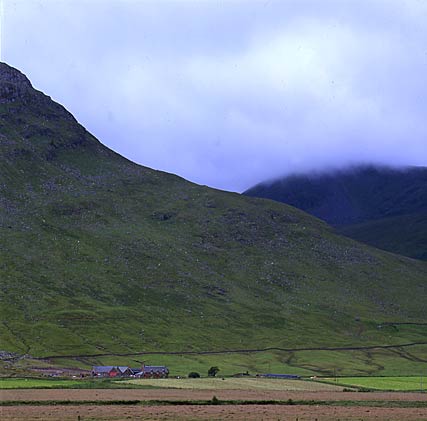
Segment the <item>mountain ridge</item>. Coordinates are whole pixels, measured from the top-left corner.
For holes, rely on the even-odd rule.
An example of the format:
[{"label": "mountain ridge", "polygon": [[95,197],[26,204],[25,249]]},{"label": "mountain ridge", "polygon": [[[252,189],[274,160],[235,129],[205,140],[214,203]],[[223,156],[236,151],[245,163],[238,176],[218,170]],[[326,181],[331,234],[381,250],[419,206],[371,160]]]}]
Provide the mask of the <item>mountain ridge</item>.
[{"label": "mountain ridge", "polygon": [[[0,103],[0,270],[2,300],[0,333],[4,350],[36,356],[96,354],[100,351],[117,354],[145,351],[185,351],[209,349],[243,349],[268,347],[333,346],[419,342],[425,337],[423,326],[409,326],[396,331],[378,328],[378,322],[425,322],[427,264],[376,250],[335,234],[327,224],[297,209],[282,204],[198,186],[179,177],[137,165],[106,148],[66,113],[65,109],[37,91],[29,91],[21,99]],[[309,363],[301,356],[292,359],[298,370],[313,372],[329,371],[333,362],[319,357]],[[273,354],[268,358],[279,368],[288,357]],[[357,370],[374,369],[361,360]],[[350,360],[346,356],[342,365],[350,367]],[[422,357],[427,350],[413,352]]]},{"label": "mountain ridge", "polygon": [[[261,183],[248,190],[244,194],[254,197],[268,198],[295,206],[333,225],[339,232],[357,240],[394,252],[401,253],[410,257],[427,259],[427,167],[406,167],[396,168],[384,166],[361,165],[356,167],[310,174],[294,175],[266,183]],[[392,223],[400,219],[400,232]]]}]

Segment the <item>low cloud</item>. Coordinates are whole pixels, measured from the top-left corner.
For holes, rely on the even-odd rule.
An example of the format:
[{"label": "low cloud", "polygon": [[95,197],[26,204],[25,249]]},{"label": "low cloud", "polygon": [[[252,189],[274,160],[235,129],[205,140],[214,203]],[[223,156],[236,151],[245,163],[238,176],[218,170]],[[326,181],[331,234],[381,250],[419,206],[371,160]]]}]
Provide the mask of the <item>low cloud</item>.
[{"label": "low cloud", "polygon": [[427,165],[427,77],[427,7],[423,1],[276,1],[138,2],[128,1],[56,2],[45,0],[30,2],[5,0],[2,59],[19,68],[29,76],[35,86],[65,105],[81,122],[105,144],[138,163],[178,174],[195,182],[229,190],[241,191],[260,181],[291,172],[336,167],[363,162],[397,165]]}]

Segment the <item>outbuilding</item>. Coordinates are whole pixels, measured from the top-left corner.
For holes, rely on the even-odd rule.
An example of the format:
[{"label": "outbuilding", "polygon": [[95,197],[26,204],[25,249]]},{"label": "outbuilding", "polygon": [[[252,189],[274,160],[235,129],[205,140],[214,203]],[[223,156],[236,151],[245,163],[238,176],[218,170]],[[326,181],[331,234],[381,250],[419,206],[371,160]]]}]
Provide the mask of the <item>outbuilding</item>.
[{"label": "outbuilding", "polygon": [[121,374],[121,372],[117,366],[94,366],[92,369],[92,376],[103,377],[116,377]]}]

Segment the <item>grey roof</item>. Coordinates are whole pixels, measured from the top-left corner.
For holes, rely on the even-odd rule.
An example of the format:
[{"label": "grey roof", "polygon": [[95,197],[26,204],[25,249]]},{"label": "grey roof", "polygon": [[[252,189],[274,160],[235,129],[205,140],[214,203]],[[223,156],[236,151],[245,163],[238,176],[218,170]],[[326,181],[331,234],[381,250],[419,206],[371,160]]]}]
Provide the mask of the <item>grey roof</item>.
[{"label": "grey roof", "polygon": [[134,372],[169,372],[168,368],[165,366],[144,366],[143,369],[134,369],[130,368],[127,366],[93,366],[92,371],[98,373],[108,373],[112,370],[114,369],[118,370],[122,373],[126,372],[128,369]]},{"label": "grey roof", "polygon": [[267,377],[284,378],[292,379],[296,379],[300,378],[300,376],[291,374],[279,374],[269,373],[262,376]]},{"label": "grey roof", "polygon": [[165,366],[144,366],[142,371],[146,372],[147,371],[168,371],[168,368]]},{"label": "grey roof", "polygon": [[107,373],[111,371],[113,369],[117,367],[115,366],[93,366],[93,371],[96,372],[103,373]]}]

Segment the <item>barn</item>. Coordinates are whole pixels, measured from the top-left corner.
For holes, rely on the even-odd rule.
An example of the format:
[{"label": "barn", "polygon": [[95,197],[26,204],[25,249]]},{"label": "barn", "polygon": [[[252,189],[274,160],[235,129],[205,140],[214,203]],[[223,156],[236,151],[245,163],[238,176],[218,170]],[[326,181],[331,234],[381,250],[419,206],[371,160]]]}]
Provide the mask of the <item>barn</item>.
[{"label": "barn", "polygon": [[139,373],[135,376],[139,377],[144,378],[167,378],[169,374],[169,369],[165,366],[154,366],[142,365],[140,373]]},{"label": "barn", "polygon": [[92,376],[101,377],[116,377],[121,375],[121,372],[117,366],[93,366],[92,371]]},{"label": "barn", "polygon": [[167,378],[169,374],[169,369],[165,366],[154,366],[142,365],[141,369],[132,368],[125,366],[93,366],[92,371],[92,376],[97,377],[107,377],[111,378],[118,377],[129,377],[152,378]]}]

